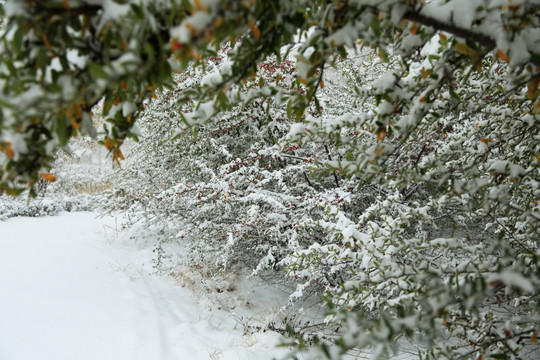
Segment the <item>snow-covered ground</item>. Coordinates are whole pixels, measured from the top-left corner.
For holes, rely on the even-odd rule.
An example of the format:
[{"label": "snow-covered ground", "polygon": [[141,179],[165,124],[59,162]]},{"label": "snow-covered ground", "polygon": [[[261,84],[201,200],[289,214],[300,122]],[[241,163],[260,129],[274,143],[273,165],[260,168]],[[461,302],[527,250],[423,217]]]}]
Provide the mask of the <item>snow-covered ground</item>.
[{"label": "snow-covered ground", "polygon": [[102,360],[141,359],[267,359],[283,356],[287,350],[274,348],[280,339],[278,334],[269,332],[244,335],[242,327],[231,313],[216,309],[210,309],[189,290],[171,279],[150,274],[146,267],[140,265],[144,251],[122,240],[116,229],[116,220],[111,217],[98,219],[94,213],[63,213],[58,216],[39,218],[13,218],[0,223],[0,360],[55,359],[98,359]]}]

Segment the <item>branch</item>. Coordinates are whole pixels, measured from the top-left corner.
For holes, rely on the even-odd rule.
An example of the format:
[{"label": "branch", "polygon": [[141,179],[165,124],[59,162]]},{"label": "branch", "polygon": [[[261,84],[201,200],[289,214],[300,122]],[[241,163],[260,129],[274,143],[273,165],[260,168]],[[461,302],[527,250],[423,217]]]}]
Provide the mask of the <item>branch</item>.
[{"label": "branch", "polygon": [[489,48],[496,48],[496,41],[490,37],[486,35],[475,32],[469,29],[464,29],[459,27],[454,24],[450,23],[450,24],[424,15],[417,11],[408,11],[404,16],[404,18],[410,21],[416,22],[424,25],[432,27],[437,30],[445,31],[459,37],[472,40],[480,44]]},{"label": "branch", "polygon": [[[474,31],[470,29],[461,28],[453,23],[452,22],[448,23],[423,14],[421,12],[422,7],[416,11],[411,10],[406,12],[403,18],[407,20],[419,23],[423,25],[428,26],[440,31],[444,31],[452,34],[458,37],[476,42],[490,49],[495,49],[497,46],[495,39],[488,35]],[[530,62],[536,65],[540,65],[540,53],[532,51],[528,49],[531,55]]]},{"label": "branch", "polygon": [[[336,187],[340,187],[339,179],[335,170],[333,173],[333,175],[336,185]],[[325,143],[324,147],[327,153],[328,158],[331,162],[332,160],[332,158],[328,147]]]}]

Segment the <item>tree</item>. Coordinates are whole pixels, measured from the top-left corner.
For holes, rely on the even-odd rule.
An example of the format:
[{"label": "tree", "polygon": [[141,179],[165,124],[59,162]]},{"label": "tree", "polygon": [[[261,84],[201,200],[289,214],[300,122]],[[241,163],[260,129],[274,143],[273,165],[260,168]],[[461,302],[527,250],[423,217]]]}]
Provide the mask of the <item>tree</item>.
[{"label": "tree", "polygon": [[[191,107],[174,112],[182,124],[205,132],[220,111],[246,108],[279,94],[286,116],[294,121],[286,138],[296,146],[326,144],[332,159],[320,159],[314,171],[354,183],[352,193],[370,193],[361,212],[350,212],[341,204],[327,204],[322,219],[306,219],[301,226],[312,234],[311,240],[280,259],[289,271],[323,287],[335,321],[341,321],[346,333],[330,350],[324,343],[317,351],[335,359],[349,348],[373,346],[383,357],[398,337],[420,338],[419,351],[429,358],[520,358],[537,340],[539,309],[539,158],[540,6],[536,1],[404,0],[372,1],[219,1],[215,0],[132,2],[66,0],[10,2],[4,7],[7,20],[1,43],[0,144],[1,186],[4,192],[17,193],[46,174],[54,150],[78,132],[94,134],[90,118],[91,107],[104,96],[105,135],[102,140],[115,160],[123,158],[120,146],[126,137],[137,137],[132,129],[148,98],[160,87],[174,88],[173,71],[186,71],[191,66],[204,68],[227,42],[233,47],[218,74],[192,88],[184,88],[177,102]],[[296,57],[295,84],[285,91],[267,82],[257,68],[273,56],[278,65]],[[318,115],[327,86],[337,74],[347,78],[352,88],[339,90],[350,100],[340,113]],[[370,50],[383,73],[374,80],[355,53]],[[247,88],[254,75],[258,86]]]}]

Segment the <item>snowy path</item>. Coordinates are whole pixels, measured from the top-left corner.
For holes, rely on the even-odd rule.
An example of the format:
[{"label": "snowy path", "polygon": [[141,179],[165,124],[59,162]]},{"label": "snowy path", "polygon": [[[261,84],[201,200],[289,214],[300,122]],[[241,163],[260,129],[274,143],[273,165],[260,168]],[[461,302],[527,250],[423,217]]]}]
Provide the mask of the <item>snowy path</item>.
[{"label": "snowy path", "polygon": [[110,235],[114,226],[114,219],[96,219],[92,213],[76,213],[44,218],[16,218],[0,223],[0,360],[55,359],[100,359],[104,360],[141,359],[270,359],[278,354],[273,347],[278,340],[276,334],[257,334],[257,338],[246,339],[227,313],[202,311],[189,291],[163,278],[149,275],[135,265],[140,251],[132,247],[111,242]]}]

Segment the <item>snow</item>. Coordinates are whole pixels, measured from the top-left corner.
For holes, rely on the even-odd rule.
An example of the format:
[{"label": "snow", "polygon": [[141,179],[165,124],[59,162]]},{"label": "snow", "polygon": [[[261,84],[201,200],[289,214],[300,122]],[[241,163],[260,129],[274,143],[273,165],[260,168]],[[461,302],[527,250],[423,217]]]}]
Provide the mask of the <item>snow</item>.
[{"label": "snow", "polygon": [[230,313],[216,310],[202,309],[190,291],[181,287],[171,279],[149,274],[149,270],[140,264],[146,253],[128,244],[116,227],[116,220],[111,217],[97,219],[93,212],[79,213],[64,213],[59,216],[40,218],[14,218],[0,223],[0,286],[2,293],[0,300],[0,359],[20,360],[33,359],[104,359],[269,359],[287,351],[274,349],[280,339],[276,333],[259,333],[244,336]]},{"label": "snow", "polygon": [[213,18],[208,13],[204,12],[198,12],[182,22],[179,26],[175,27],[170,30],[171,38],[175,39],[182,43],[187,43],[191,40],[193,31],[201,31],[209,26]]}]

